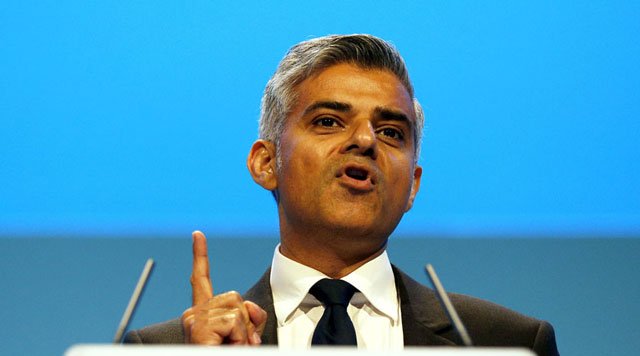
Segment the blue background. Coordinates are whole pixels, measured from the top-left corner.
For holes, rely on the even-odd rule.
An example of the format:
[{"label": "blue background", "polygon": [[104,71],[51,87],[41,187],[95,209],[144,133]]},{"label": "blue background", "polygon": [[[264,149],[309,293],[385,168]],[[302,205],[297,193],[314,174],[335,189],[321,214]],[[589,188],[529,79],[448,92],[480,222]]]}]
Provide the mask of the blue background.
[{"label": "blue background", "polygon": [[[617,312],[594,316],[592,325],[571,316],[572,296],[607,300],[611,293],[621,296],[640,288],[637,282],[640,234],[640,4],[634,1],[423,1],[423,2],[283,1],[227,4],[215,1],[8,1],[0,5],[0,239],[3,320],[23,319],[24,311],[57,295],[67,301],[69,290],[82,290],[90,280],[115,262],[130,267],[121,273],[137,275],[147,254],[123,253],[117,246],[145,246],[151,256],[186,248],[187,256],[179,267],[188,271],[188,238],[191,230],[201,229],[227,247],[242,237],[241,244],[267,258],[249,268],[232,259],[230,269],[260,270],[268,261],[277,231],[276,208],[269,193],[252,183],[244,164],[251,142],[256,138],[261,90],[291,44],[328,33],[371,33],[393,42],[404,56],[427,119],[421,164],[424,169],[422,188],[414,206],[395,232],[399,250],[396,261],[411,261],[414,268],[426,261],[410,257],[412,251],[401,246],[425,246],[425,257],[442,258],[445,266],[463,263],[447,277],[457,290],[482,296],[554,322],[565,353],[600,354],[593,336],[615,328],[628,329],[637,340],[638,307],[622,297],[615,300]],[[77,319],[60,324],[60,316],[93,299],[55,304],[60,315],[48,310],[27,314],[39,321],[35,330],[27,322],[19,335],[32,335],[31,346],[42,344],[40,351],[62,353],[62,346],[81,341],[109,341],[110,335],[97,337],[95,323],[107,323],[114,326],[129,295],[123,297],[113,284],[96,283],[106,305],[85,305],[107,311],[115,320],[95,319],[94,327],[77,328]],[[483,251],[483,260],[500,261],[509,266],[507,277],[525,281],[538,272],[540,290],[566,285],[566,304],[553,305],[556,295],[529,301],[507,282],[505,295],[495,291],[503,283],[488,276],[495,273],[495,264],[479,267],[455,253]],[[517,237],[532,254],[500,260]],[[240,283],[222,282],[222,289],[246,289],[253,277]],[[475,289],[469,270],[488,271],[478,277],[485,288]],[[175,288],[179,278],[164,280],[162,296]],[[137,322],[159,321],[160,308]],[[24,345],[18,341],[5,347],[17,354]],[[429,246],[441,246],[440,255],[429,255]],[[181,308],[167,308],[164,314],[179,315]],[[594,273],[602,278],[572,283]],[[45,332],[53,327],[69,340]],[[10,333],[9,324],[0,327],[3,338]],[[138,237],[166,237],[161,240],[137,240]],[[631,337],[615,343],[640,349],[628,343]],[[613,291],[599,288],[606,280]]]},{"label": "blue background", "polygon": [[310,37],[334,33],[369,32],[394,42],[405,58],[428,119],[421,162],[425,169],[423,188],[413,210],[399,227],[398,233],[416,235],[547,235],[592,234],[636,235],[640,230],[640,123],[639,72],[640,54],[640,5],[636,2],[421,2],[417,3],[303,2],[250,3],[225,5],[212,1],[144,2],[29,1],[4,3],[1,13],[0,86],[0,167],[0,236],[132,235],[149,236],[181,234],[196,227],[229,236],[261,232],[277,233],[276,212],[269,195],[251,181],[244,164],[251,142],[256,138],[261,90],[290,45]]}]

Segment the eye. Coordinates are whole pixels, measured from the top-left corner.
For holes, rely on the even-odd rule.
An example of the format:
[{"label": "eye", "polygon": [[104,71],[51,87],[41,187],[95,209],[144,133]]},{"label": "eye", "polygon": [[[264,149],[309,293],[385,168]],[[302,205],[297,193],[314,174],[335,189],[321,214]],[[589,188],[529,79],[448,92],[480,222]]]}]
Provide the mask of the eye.
[{"label": "eye", "polygon": [[397,140],[402,140],[404,139],[404,135],[398,130],[393,128],[384,128],[379,131],[381,135]]},{"label": "eye", "polygon": [[339,125],[337,120],[333,118],[329,117],[322,117],[314,121],[314,125],[318,126],[327,127],[338,127]]}]

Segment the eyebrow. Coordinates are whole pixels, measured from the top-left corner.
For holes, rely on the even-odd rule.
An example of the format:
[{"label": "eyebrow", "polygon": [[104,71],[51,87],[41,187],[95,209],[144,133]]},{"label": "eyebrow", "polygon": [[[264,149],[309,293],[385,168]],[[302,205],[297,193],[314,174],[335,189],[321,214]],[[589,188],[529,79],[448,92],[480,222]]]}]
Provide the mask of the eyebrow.
[{"label": "eyebrow", "polygon": [[[341,112],[348,112],[352,110],[352,105],[347,103],[336,101],[317,101],[312,104],[305,109],[303,115],[306,115],[318,109],[324,108]],[[376,107],[374,110],[374,114],[385,120],[403,122],[412,126],[413,122],[409,119],[407,115],[400,111],[384,107]]]},{"label": "eyebrow", "polygon": [[352,109],[352,105],[343,102],[333,101],[319,101],[314,103],[305,109],[303,115],[306,115],[318,109],[324,108],[333,110],[341,112],[347,112]]},{"label": "eyebrow", "polygon": [[403,122],[412,125],[413,123],[407,116],[407,115],[399,111],[387,108],[381,107],[376,107],[374,110],[375,114],[385,120]]}]

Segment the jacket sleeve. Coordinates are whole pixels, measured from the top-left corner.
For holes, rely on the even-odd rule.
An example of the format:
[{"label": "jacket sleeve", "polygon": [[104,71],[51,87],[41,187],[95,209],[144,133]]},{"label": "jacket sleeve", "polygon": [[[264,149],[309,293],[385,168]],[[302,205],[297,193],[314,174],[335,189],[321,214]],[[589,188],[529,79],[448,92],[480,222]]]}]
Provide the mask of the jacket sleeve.
[{"label": "jacket sleeve", "polygon": [[534,342],[533,349],[537,355],[544,356],[554,356],[559,355],[556,342],[554,329],[553,329],[552,325],[547,322],[541,322]]},{"label": "jacket sleeve", "polygon": [[123,342],[125,344],[142,344],[143,342],[140,336],[136,330],[134,330],[127,333],[126,332]]},{"label": "jacket sleeve", "polygon": [[184,335],[180,319],[174,319],[162,323],[156,324],[140,329],[131,331],[126,334],[123,342],[126,344],[180,344],[184,343]]}]

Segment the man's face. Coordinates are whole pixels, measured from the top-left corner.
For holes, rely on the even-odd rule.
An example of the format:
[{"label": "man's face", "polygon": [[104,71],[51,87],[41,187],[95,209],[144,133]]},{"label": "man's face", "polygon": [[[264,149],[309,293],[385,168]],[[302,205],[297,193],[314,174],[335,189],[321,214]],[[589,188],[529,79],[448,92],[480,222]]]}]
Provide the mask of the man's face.
[{"label": "man's face", "polygon": [[398,223],[404,213],[410,209],[419,186],[421,168],[414,165],[414,131],[415,114],[411,97],[400,81],[388,71],[365,69],[349,64],[339,64],[330,67],[307,79],[297,87],[298,99],[286,121],[279,148],[280,164],[277,170],[277,184],[281,230],[313,234],[319,231],[346,236],[372,238],[378,242],[386,240]]}]

